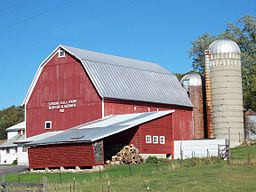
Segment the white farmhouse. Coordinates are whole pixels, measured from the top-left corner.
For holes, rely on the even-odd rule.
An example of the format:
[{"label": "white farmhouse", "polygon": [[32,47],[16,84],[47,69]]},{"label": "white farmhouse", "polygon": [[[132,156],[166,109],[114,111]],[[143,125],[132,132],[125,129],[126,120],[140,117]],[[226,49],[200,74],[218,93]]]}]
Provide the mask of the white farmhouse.
[{"label": "white farmhouse", "polygon": [[17,124],[6,129],[7,133],[7,139],[4,143],[0,145],[0,164],[11,164],[15,161],[17,160],[17,163],[20,165],[26,165],[28,164],[28,160],[27,149],[20,144],[17,144],[17,141],[18,142],[25,139],[25,135],[26,125],[25,121],[22,122]]}]

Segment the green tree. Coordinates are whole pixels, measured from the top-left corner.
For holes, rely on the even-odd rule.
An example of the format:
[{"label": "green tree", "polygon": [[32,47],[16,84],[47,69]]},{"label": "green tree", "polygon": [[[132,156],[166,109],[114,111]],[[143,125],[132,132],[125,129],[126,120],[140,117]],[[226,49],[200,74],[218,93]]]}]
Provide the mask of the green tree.
[{"label": "green tree", "polygon": [[24,107],[20,106],[19,107],[13,106],[10,107],[2,110],[0,110],[0,139],[6,139],[6,128],[7,128],[20,122],[24,121]]},{"label": "green tree", "polygon": [[234,24],[232,23],[228,23],[225,31],[220,34],[216,36],[206,33],[199,37],[194,41],[192,43],[192,47],[189,52],[189,56],[194,60],[192,65],[194,69],[202,74],[204,73],[204,50],[208,49],[209,46],[214,40],[219,39],[227,38],[233,40],[237,43],[241,50],[242,77],[244,105],[245,109],[251,109],[256,111],[256,21],[255,17],[251,16],[245,16],[240,19]]},{"label": "green tree", "polygon": [[193,58],[193,61],[192,66],[194,70],[202,74],[204,73],[204,62],[205,58],[204,55],[204,51],[208,49],[211,43],[215,40],[216,40],[216,37],[208,33],[206,33],[204,34],[194,41],[192,43],[192,47],[190,51],[189,52],[189,57]]}]

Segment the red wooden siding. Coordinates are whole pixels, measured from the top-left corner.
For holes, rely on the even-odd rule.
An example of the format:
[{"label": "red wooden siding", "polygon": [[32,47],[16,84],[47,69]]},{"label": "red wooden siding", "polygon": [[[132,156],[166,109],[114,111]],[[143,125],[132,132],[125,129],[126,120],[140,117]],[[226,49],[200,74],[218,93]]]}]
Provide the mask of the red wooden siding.
[{"label": "red wooden siding", "polygon": [[[171,114],[161,118],[148,122],[136,127],[132,128],[128,130],[111,136],[104,139],[104,144],[105,150],[109,150],[110,149],[106,147],[108,146],[113,145],[122,145],[133,144],[139,149],[141,154],[172,154],[173,152],[173,143],[174,145],[172,130],[172,116]],[[146,135],[151,135],[153,140],[153,136],[165,136],[165,144],[160,144],[160,142],[159,141],[157,145],[152,143],[150,144],[146,143]],[[111,154],[114,155],[116,154]]]},{"label": "red wooden siding", "polygon": [[[29,100],[26,106],[26,116],[27,136],[29,137],[48,131],[64,130],[86,122],[98,119],[102,117],[101,106],[101,99],[80,62],[67,53],[64,58],[58,58],[57,54],[46,63],[37,82]],[[59,109],[53,109],[49,110],[48,102],[59,101],[68,101],[73,99],[77,100],[76,107],[64,109],[64,112],[60,112]],[[52,121],[52,129],[46,131],[44,128],[45,121]]]},{"label": "red wooden siding", "polygon": [[[174,144],[172,130],[172,115],[168,115],[161,118],[148,122],[144,124],[140,125],[138,130],[130,142],[131,143],[138,147],[140,151],[140,153],[145,154],[172,154],[173,152],[173,148]],[[146,135],[151,135],[152,144],[147,143],[146,142]],[[160,144],[160,140],[159,136],[165,136],[165,144]],[[154,144],[153,141],[153,136],[158,136],[158,144]]]},{"label": "red wooden siding", "polygon": [[29,167],[32,169],[42,168],[49,167],[47,168],[64,167],[85,166],[92,166],[96,165],[96,163],[94,157],[94,153],[92,144],[67,144],[65,145],[52,145],[44,146],[32,147],[28,149],[29,163]]},{"label": "red wooden siding", "polygon": [[183,140],[192,139],[194,138],[194,134],[192,120],[192,108],[190,108],[174,106],[159,104],[146,103],[140,102],[134,102],[111,100],[105,100],[104,103],[104,112],[105,116],[109,115],[131,113],[146,112],[151,111],[155,111],[160,110],[158,111],[169,110],[176,110],[173,114],[172,129],[173,127],[173,138],[174,140],[178,140],[183,139]]}]

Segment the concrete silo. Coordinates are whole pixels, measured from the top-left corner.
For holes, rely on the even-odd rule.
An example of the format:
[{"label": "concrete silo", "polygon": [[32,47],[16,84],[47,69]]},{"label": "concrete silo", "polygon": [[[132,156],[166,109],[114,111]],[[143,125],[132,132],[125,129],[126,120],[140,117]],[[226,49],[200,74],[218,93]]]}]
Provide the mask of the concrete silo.
[{"label": "concrete silo", "polygon": [[188,93],[191,101],[194,106],[193,111],[193,118],[194,134],[194,138],[197,139],[203,139],[205,135],[204,134],[204,123],[203,100],[203,96],[202,79],[200,75],[195,73],[185,75],[181,80],[181,83]]},{"label": "concrete silo", "polygon": [[[215,41],[209,46],[209,50],[205,51],[206,61],[206,86],[208,83],[208,90],[206,89],[206,97],[208,97],[209,102],[207,107],[211,109],[208,110],[208,116],[212,118],[212,129],[213,133],[216,138],[228,138],[228,131],[230,128],[230,139],[231,147],[239,145],[244,138],[243,117],[242,83],[241,72],[241,67],[240,50],[238,46],[234,41],[224,39]],[[207,80],[207,78],[207,72],[209,76]],[[208,131],[209,133],[209,126]]]}]

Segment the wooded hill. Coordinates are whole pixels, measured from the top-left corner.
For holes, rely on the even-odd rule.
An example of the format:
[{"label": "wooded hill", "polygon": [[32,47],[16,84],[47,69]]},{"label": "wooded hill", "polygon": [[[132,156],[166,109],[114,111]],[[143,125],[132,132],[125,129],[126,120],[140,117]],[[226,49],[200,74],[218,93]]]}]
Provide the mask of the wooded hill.
[{"label": "wooded hill", "polygon": [[16,124],[20,122],[24,121],[24,107],[22,106],[12,106],[5,109],[0,110],[0,140],[6,139],[6,128],[7,128]]}]

